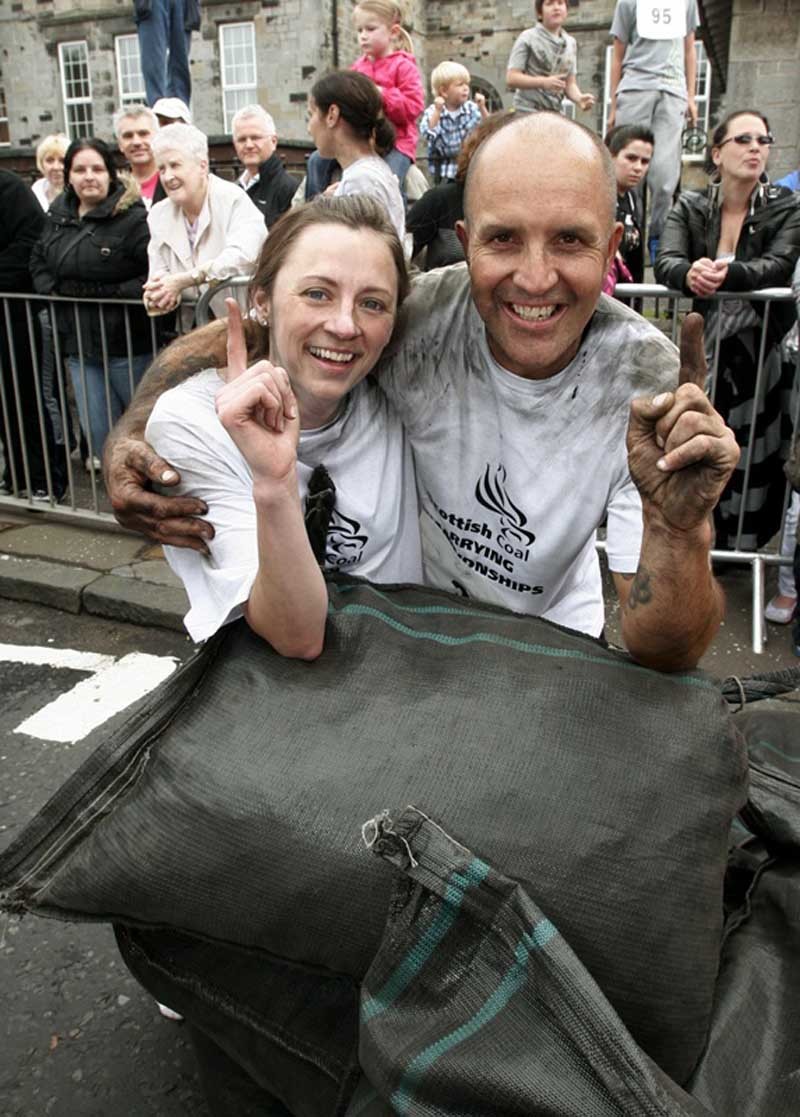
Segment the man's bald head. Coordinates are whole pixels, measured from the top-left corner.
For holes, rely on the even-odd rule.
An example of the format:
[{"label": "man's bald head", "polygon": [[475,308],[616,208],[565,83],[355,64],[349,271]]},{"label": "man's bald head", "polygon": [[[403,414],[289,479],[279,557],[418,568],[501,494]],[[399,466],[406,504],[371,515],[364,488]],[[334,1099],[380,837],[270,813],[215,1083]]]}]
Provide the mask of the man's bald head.
[{"label": "man's bald head", "polygon": [[[522,152],[535,156],[535,163],[550,190],[556,190],[565,173],[575,175],[598,174],[598,188],[597,203],[606,210],[609,231],[616,218],[617,194],[616,176],[610,155],[600,138],[584,126],[556,112],[543,111],[520,114],[479,146],[470,162],[465,180],[464,203],[465,223],[470,224],[470,207],[474,205],[481,176],[481,168],[491,163],[506,168],[511,175]],[[535,192],[542,185],[531,181],[528,173],[518,178],[520,191],[530,190],[535,202]],[[554,156],[561,166],[554,166]]]}]

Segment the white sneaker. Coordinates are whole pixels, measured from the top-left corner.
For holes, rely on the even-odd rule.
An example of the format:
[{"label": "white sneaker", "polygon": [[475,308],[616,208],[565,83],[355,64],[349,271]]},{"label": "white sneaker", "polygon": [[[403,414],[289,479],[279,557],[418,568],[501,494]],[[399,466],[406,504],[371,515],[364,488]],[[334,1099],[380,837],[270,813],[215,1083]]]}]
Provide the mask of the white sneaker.
[{"label": "white sneaker", "polygon": [[[793,618],[797,605],[797,599],[778,594],[772,598],[765,608],[764,613],[766,619],[771,622],[777,624],[789,624]],[[787,605],[778,604],[782,601],[791,603]]]}]

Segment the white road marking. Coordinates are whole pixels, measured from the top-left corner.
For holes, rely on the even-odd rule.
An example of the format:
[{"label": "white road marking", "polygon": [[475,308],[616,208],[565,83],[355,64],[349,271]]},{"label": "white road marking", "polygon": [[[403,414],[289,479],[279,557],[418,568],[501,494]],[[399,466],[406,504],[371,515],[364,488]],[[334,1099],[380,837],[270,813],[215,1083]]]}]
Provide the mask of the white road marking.
[{"label": "white road marking", "polygon": [[135,652],[116,660],[113,656],[62,649],[0,644],[0,660],[92,672],[92,677],[83,680],[20,724],[14,731],[53,742],[74,743],[151,691],[175,671],[179,661],[173,656],[157,656]]}]

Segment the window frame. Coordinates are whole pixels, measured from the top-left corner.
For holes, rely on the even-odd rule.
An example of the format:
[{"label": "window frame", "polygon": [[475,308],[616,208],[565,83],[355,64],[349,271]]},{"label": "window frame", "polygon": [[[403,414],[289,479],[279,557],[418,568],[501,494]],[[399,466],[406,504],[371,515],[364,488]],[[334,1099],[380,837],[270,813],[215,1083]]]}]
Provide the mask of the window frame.
[{"label": "window frame", "polygon": [[[128,33],[114,36],[114,45],[118,91],[119,95],[118,102],[120,107],[126,107],[132,104],[146,104],[146,93],[144,80],[141,67],[141,56],[138,37],[137,33]],[[137,68],[133,75],[139,78],[140,88],[134,93],[125,93],[124,88],[121,49],[122,42],[136,44],[136,62]],[[129,73],[127,77],[133,76]]]},{"label": "window frame", "polygon": [[0,147],[10,147],[11,145],[8,110],[4,84],[0,86]]},{"label": "window frame", "polygon": [[[257,102],[258,77],[255,28],[255,20],[241,20],[219,24],[220,87],[222,99],[223,127],[226,134],[231,132],[231,119],[237,110],[247,104]],[[252,83],[234,83],[227,80],[226,50],[225,37],[231,30],[237,30],[243,28],[250,28],[250,44],[253,79]],[[240,100],[236,95],[246,91],[247,96],[238,103],[229,106],[229,95],[235,95],[231,98],[235,101]]]},{"label": "window frame", "polygon": [[[88,124],[82,134],[91,135],[94,130],[94,110],[89,51],[87,39],[63,41],[58,44],[58,58],[64,116],[65,133],[70,140],[79,138],[80,134],[70,120],[70,114],[69,109],[73,106],[88,105]],[[67,78],[64,53],[69,47],[82,47],[83,51],[86,75],[86,83],[88,87],[88,96],[76,97],[69,97],[67,93]]]}]

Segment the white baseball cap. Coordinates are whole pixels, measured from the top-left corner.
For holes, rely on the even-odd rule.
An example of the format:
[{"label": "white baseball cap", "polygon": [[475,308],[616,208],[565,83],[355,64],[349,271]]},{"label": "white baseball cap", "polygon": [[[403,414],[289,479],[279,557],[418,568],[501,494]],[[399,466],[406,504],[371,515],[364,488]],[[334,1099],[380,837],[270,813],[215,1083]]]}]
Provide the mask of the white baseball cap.
[{"label": "white baseball cap", "polygon": [[175,97],[158,99],[152,107],[153,112],[158,116],[162,116],[174,121],[180,121],[188,124],[192,124],[192,115],[190,110],[186,104],[180,99]]}]

